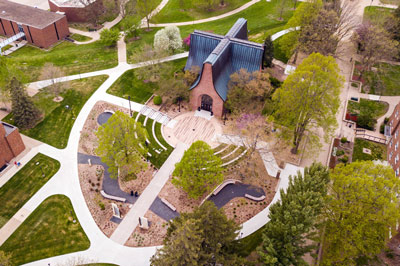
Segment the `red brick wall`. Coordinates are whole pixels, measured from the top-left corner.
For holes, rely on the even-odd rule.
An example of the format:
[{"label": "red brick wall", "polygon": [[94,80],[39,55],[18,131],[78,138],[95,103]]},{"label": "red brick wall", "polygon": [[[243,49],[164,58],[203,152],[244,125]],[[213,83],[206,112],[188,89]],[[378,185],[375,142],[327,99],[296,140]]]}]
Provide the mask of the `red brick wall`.
[{"label": "red brick wall", "polygon": [[[62,40],[69,35],[69,30],[67,20],[65,16],[56,22],[59,39],[58,41],[57,37],[56,32],[53,24],[50,25],[43,29],[39,29],[29,26],[29,30],[27,25],[22,25],[28,42],[36,46],[43,48],[48,48],[57,42]],[[11,25],[10,21],[2,19],[2,20],[7,36],[11,36],[15,35]],[[12,24],[16,33],[19,32],[17,23],[12,22]]]},{"label": "red brick wall", "polygon": [[201,80],[197,86],[191,90],[190,101],[190,107],[194,110],[201,106],[201,96],[205,94],[209,95],[213,100],[212,110],[215,116],[222,117],[223,113],[223,105],[224,103],[220,96],[217,93],[214,87],[212,73],[212,67],[210,63],[205,63],[203,69]]},{"label": "red brick wall", "polygon": [[0,122],[0,166],[2,166],[7,163],[11,161],[12,159],[13,158],[20,154],[25,148],[25,146],[19,133],[18,129],[16,129],[10,134],[6,137],[5,136],[5,130],[2,124]]},{"label": "red brick wall", "polygon": [[19,155],[21,152],[25,150],[25,146],[23,142],[19,132],[18,129],[15,129],[12,133],[7,136],[6,139],[14,155],[14,157]]},{"label": "red brick wall", "polygon": [[[400,104],[397,104],[392,114],[389,119],[389,124],[391,128],[391,138],[387,146],[387,159],[389,163],[395,171],[400,168]],[[399,177],[399,170],[397,174]],[[397,156],[398,160],[395,160]]]},{"label": "red brick wall", "polygon": [[86,8],[80,7],[60,7],[54,4],[52,1],[48,0],[49,6],[50,6],[50,10],[54,12],[61,11],[59,12],[64,12],[69,22],[86,22],[85,9]]}]

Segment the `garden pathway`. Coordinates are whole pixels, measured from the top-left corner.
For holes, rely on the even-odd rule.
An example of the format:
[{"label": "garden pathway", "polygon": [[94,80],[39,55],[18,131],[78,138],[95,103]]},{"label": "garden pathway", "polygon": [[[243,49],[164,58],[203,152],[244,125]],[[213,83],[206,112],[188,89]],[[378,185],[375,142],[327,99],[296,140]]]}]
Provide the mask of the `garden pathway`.
[{"label": "garden pathway", "polygon": [[185,151],[188,147],[185,143],[179,143],[176,147],[151,181],[149,185],[145,189],[142,194],[137,201],[133,206],[120,224],[112,234],[110,239],[122,245],[127,241],[137,226],[139,221],[139,217],[144,216],[147,211],[158,195],[165,184],[167,182],[175,167],[175,164],[180,161]]}]

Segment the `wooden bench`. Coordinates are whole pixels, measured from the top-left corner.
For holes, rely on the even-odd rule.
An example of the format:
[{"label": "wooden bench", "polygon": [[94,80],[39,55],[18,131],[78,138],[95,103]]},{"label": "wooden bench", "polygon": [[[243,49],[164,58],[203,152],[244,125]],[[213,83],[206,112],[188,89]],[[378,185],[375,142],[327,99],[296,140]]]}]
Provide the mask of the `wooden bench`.
[{"label": "wooden bench", "polygon": [[108,194],[103,191],[105,190],[101,190],[100,192],[103,197],[109,199],[117,201],[126,202],[126,199],[124,198],[119,197],[115,196],[109,195]]},{"label": "wooden bench", "polygon": [[265,199],[266,198],[265,195],[263,195],[259,197],[255,197],[251,195],[247,194],[245,194],[245,197],[255,201],[261,201]]},{"label": "wooden bench", "polygon": [[176,210],[176,208],[169,202],[165,199],[164,198],[160,198],[162,202],[163,203],[173,211],[175,212]]},{"label": "wooden bench", "polygon": [[220,185],[217,189],[214,190],[213,195],[217,195],[223,188],[229,184],[234,184],[237,182],[234,180],[228,180],[226,181]]}]

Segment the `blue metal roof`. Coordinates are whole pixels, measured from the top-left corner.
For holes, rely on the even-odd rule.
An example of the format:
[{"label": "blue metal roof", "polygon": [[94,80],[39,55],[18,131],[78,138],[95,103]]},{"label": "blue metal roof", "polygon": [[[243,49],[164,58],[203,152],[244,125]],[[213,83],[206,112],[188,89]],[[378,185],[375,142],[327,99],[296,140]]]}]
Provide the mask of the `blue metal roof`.
[{"label": "blue metal roof", "polygon": [[194,65],[202,67],[200,75],[190,89],[196,87],[201,79],[203,70],[204,63],[210,63],[212,67],[213,80],[214,86],[219,96],[226,102],[228,91],[228,85],[231,75],[243,68],[250,72],[258,71],[261,67],[264,49],[262,44],[247,41],[247,21],[241,17],[230,30],[225,37],[218,35],[196,31],[191,36],[189,56],[184,70],[190,69]]}]

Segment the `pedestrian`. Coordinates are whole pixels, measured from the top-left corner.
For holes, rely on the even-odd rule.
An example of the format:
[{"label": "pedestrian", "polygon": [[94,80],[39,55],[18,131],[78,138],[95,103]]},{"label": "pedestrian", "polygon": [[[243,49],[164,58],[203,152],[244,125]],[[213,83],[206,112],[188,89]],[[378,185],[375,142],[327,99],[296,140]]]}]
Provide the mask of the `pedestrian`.
[{"label": "pedestrian", "polygon": [[15,161],[14,160],[14,165],[17,166],[17,162]]},{"label": "pedestrian", "polygon": [[351,56],[350,62],[352,62],[352,58],[353,59]]}]

